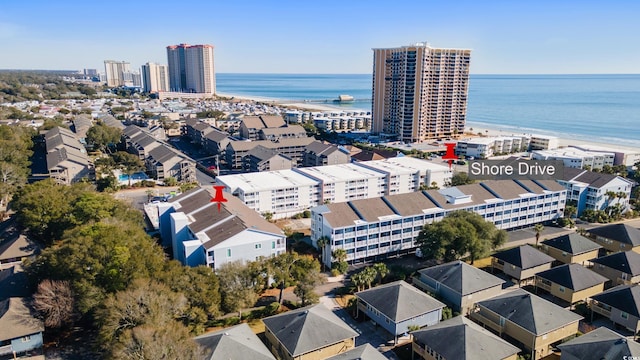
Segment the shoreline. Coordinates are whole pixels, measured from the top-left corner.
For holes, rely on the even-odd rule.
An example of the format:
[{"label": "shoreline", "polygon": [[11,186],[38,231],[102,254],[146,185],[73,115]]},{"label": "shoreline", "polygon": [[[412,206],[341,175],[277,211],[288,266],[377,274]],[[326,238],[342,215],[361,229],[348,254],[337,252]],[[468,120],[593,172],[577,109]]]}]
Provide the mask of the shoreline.
[{"label": "shoreline", "polygon": [[[547,130],[530,128],[514,129],[510,129],[499,125],[491,126],[490,124],[467,121],[465,128],[465,136],[470,132],[469,137],[522,135],[541,134],[549,135],[558,137],[559,147],[576,146],[585,144],[614,149],[640,152],[640,144],[637,146],[609,142],[605,139],[600,139],[596,138],[595,140],[575,138],[569,138],[563,135],[559,136]],[[217,96],[239,100],[268,103],[273,106],[279,106],[291,108],[304,111],[347,111],[351,110],[368,111],[372,110],[358,109],[345,109],[335,106],[325,105],[317,103],[310,103],[302,101],[288,100],[248,95],[238,95],[226,93],[216,93]],[[482,135],[477,135],[477,133],[482,133]],[[625,139],[624,141],[634,141]]]}]

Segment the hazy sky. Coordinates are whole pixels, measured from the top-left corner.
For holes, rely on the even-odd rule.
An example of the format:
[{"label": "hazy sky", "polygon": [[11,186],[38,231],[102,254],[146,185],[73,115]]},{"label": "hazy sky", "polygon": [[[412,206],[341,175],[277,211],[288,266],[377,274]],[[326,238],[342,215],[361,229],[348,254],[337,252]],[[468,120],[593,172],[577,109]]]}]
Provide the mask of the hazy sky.
[{"label": "hazy sky", "polygon": [[215,45],[215,72],[270,73],[370,73],[372,69],[372,48],[400,46],[427,40],[433,47],[472,48],[471,73],[481,74],[640,73],[640,1],[632,0],[593,1],[589,0],[456,0],[452,1],[414,0],[325,1],[315,0],[280,1],[205,0],[143,1],[0,0],[0,69],[71,69],[94,68],[104,72],[103,59],[128,60],[135,69],[147,61],[166,63],[166,45],[182,43]]}]

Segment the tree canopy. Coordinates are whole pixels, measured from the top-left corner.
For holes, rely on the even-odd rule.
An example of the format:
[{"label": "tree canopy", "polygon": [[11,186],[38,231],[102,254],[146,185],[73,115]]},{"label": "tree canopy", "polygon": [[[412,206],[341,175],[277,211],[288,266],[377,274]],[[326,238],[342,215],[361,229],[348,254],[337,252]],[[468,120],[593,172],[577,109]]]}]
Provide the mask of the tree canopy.
[{"label": "tree canopy", "polygon": [[420,232],[416,241],[424,256],[448,262],[462,258],[468,255],[471,262],[488,254],[490,250],[498,247],[506,242],[507,236],[505,230],[498,230],[493,223],[486,221],[478,214],[466,211],[456,211],[448,214],[443,220],[425,226]]},{"label": "tree canopy", "polygon": [[87,131],[86,138],[87,144],[91,146],[97,150],[104,151],[110,147],[114,146],[120,142],[122,134],[122,130],[114,127],[108,126],[101,122],[99,122],[94,125]]}]

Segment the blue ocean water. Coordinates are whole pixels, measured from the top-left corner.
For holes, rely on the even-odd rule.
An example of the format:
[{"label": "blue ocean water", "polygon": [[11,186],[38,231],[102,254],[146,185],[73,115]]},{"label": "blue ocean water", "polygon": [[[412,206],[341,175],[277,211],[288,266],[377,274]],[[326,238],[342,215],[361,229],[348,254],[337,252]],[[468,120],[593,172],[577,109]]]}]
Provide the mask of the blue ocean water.
[{"label": "blue ocean water", "polygon": [[[498,128],[516,132],[532,132],[552,134],[565,138],[572,138],[635,146],[640,146],[640,74],[627,75],[472,75],[470,79],[467,120],[469,126]],[[217,90],[222,93],[291,100],[326,101],[326,105],[371,110],[371,74],[338,74],[334,75],[320,74],[305,75],[299,74],[217,74]],[[336,104],[331,101],[341,94],[353,95],[356,101],[350,104]]]}]

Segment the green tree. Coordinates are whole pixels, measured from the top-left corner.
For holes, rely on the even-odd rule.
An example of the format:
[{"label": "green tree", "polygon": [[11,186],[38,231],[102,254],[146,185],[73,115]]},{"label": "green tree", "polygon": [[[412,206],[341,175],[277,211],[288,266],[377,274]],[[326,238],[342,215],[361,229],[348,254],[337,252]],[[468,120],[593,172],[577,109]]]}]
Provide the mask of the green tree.
[{"label": "green tree", "polygon": [[339,273],[344,274],[345,274],[348,268],[348,265],[346,261],[347,255],[346,250],[338,248],[332,252],[332,256],[334,261],[332,264],[332,269],[336,269]]},{"label": "green tree", "polygon": [[134,173],[139,172],[145,169],[144,164],[141,159],[137,156],[123,151],[118,151],[112,155],[117,167],[124,173],[128,176],[129,181],[128,185],[131,186],[131,178]]},{"label": "green tree", "polygon": [[207,110],[200,112],[196,113],[196,117],[199,118],[213,118],[217,120],[221,120],[222,119],[226,116],[224,112],[217,110]]},{"label": "green tree", "polygon": [[295,264],[300,260],[300,256],[295,252],[286,252],[275,257],[271,258],[271,267],[273,270],[273,281],[277,284],[280,291],[279,292],[278,302],[282,303],[284,289],[288,286],[293,283],[293,277],[292,270]]},{"label": "green tree", "polygon": [[314,291],[315,287],[323,283],[325,279],[320,270],[320,264],[317,259],[310,256],[302,256],[295,264],[294,269],[292,269],[293,277],[296,281],[296,285],[294,292],[301,300],[302,306],[304,306],[318,302],[319,297]]},{"label": "green tree", "polygon": [[385,276],[389,274],[390,271],[387,266],[383,263],[375,263],[372,268],[376,271],[378,282],[378,284],[381,284]]},{"label": "green tree", "polygon": [[238,312],[240,319],[242,316],[242,309],[248,308],[254,305],[258,298],[257,288],[257,284],[248,267],[240,261],[236,261],[223,264],[217,271],[218,280],[219,278],[222,300],[222,306],[225,311],[230,312]]},{"label": "green tree", "polygon": [[99,122],[94,125],[87,131],[86,138],[87,144],[91,146],[95,149],[105,152],[116,145],[121,141],[122,134],[122,130],[117,128],[108,126],[101,122]]},{"label": "green tree", "polygon": [[32,137],[36,134],[30,129],[24,127],[0,125],[0,207],[5,207],[19,186],[25,184],[30,173],[30,163],[29,159],[33,153],[31,149],[33,146]]},{"label": "green tree", "polygon": [[326,247],[330,244],[330,240],[328,237],[324,236],[315,241],[317,246],[320,251],[320,260],[323,272],[325,269],[324,259],[324,255],[326,250]]},{"label": "green tree", "polygon": [[425,257],[448,261],[456,260],[468,255],[472,264],[477,259],[487,255],[490,249],[495,249],[506,241],[507,236],[505,230],[498,230],[493,223],[486,221],[478,214],[466,211],[456,211],[449,213],[442,221],[425,225],[419,234],[416,241]]},{"label": "green tree", "polygon": [[458,186],[463,185],[470,184],[474,183],[474,180],[471,180],[466,172],[460,172],[453,174],[453,175],[450,181],[445,181],[445,186]]}]

